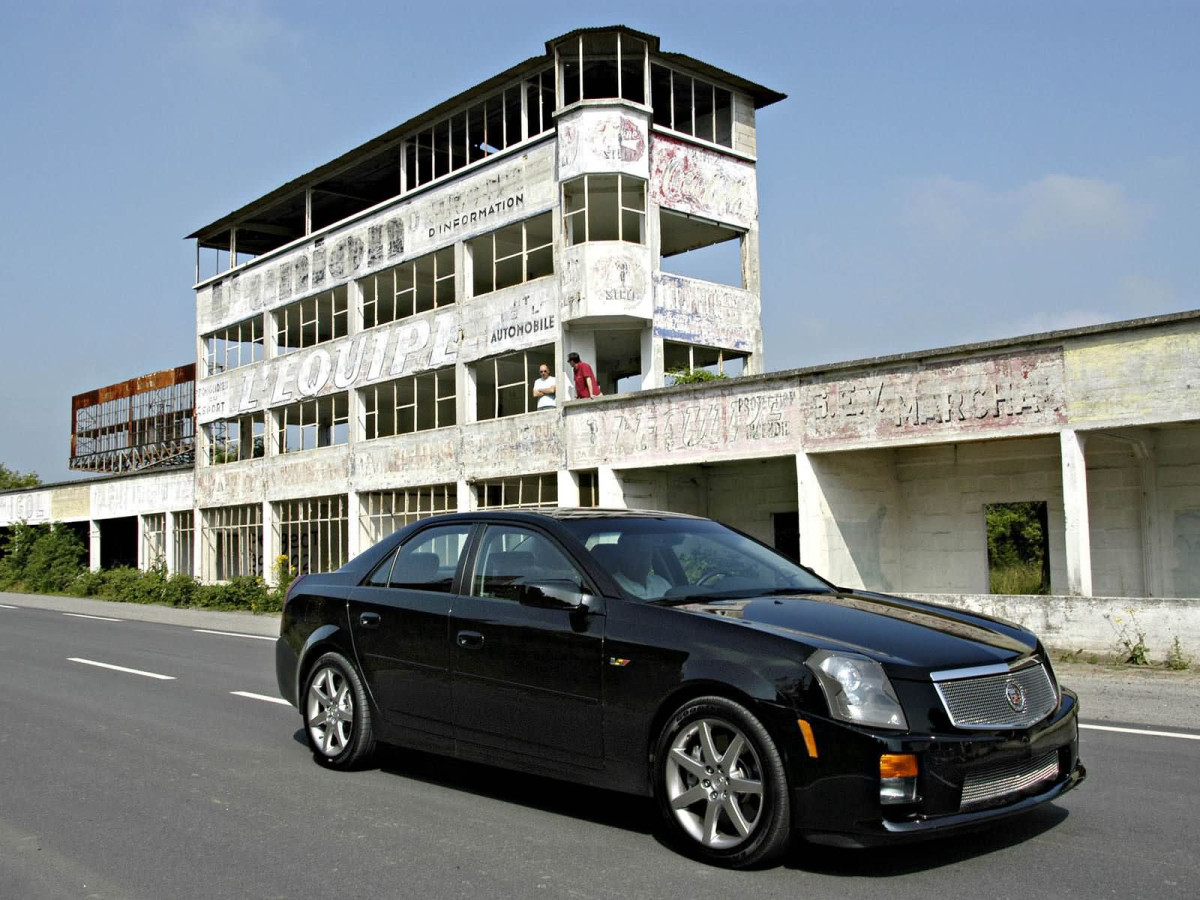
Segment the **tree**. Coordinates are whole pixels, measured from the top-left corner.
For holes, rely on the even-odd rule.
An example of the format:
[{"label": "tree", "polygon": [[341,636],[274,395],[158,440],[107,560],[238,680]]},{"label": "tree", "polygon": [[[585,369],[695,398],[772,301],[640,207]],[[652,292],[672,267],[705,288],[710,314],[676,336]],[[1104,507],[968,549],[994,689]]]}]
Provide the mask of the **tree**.
[{"label": "tree", "polygon": [[41,479],[36,473],[32,472],[22,474],[0,463],[0,491],[33,487],[41,484]]}]

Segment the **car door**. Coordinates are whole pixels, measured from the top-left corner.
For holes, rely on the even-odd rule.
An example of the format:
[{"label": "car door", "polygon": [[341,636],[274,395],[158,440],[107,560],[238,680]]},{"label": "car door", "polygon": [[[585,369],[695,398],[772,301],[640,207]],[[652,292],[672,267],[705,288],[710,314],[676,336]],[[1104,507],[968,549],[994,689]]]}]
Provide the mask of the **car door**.
[{"label": "car door", "polygon": [[448,617],[456,575],[472,526],[467,522],[428,527],[411,536],[373,571],[364,583],[352,591],[349,603],[351,628],[362,675],[387,724],[404,730],[449,739],[451,735],[448,630]]},{"label": "car door", "polygon": [[577,766],[598,767],[603,757],[600,696],[604,618],[596,609],[572,610],[529,605],[518,600],[520,584],[545,583],[593,594],[581,569],[549,535],[521,525],[489,523],[480,535],[469,578],[453,601],[451,661],[455,736],[458,741]]}]

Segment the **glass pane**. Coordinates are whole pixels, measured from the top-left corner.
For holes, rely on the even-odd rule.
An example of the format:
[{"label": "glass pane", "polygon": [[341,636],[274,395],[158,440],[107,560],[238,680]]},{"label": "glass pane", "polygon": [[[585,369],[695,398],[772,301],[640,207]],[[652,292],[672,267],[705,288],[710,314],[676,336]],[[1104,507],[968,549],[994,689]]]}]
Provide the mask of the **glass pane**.
[{"label": "glass pane", "polygon": [[635,243],[644,243],[643,229],[644,225],[644,213],[626,210],[622,214],[622,240]]},{"label": "glass pane", "polygon": [[497,260],[495,267],[495,289],[498,290],[519,284],[524,280],[523,271],[522,256],[518,254],[503,260]]},{"label": "glass pane", "polygon": [[534,248],[552,243],[552,216],[548,213],[526,220],[526,248]]},{"label": "glass pane", "polygon": [[717,88],[714,91],[715,142],[724,146],[732,147],[732,107],[731,92]]},{"label": "glass pane", "polygon": [[621,182],[622,196],[622,204],[626,209],[645,210],[645,183],[639,179],[628,177],[623,177]]},{"label": "glass pane", "polygon": [[498,230],[494,233],[495,243],[495,252],[497,260],[521,253],[524,248],[523,237],[523,226],[519,223],[514,225],[507,226]]},{"label": "glass pane", "polygon": [[530,252],[527,257],[527,281],[548,275],[553,274],[553,246],[546,246]]}]

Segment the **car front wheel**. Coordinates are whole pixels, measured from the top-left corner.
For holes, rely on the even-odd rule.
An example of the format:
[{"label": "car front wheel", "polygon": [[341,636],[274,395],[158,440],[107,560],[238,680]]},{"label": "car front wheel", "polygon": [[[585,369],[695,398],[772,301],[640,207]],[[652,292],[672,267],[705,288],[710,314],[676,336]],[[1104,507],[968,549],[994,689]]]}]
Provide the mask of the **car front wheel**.
[{"label": "car front wheel", "polygon": [[655,785],[658,802],[666,823],[689,853],[707,862],[733,868],[741,868],[764,863],[781,853],[789,843],[790,807],[785,769],[774,742],[759,720],[745,707],[721,696],[700,697],[679,708],[669,719],[658,740],[655,756]]},{"label": "car front wheel", "polygon": [[320,657],[313,666],[308,677],[304,694],[305,732],[317,762],[332,768],[349,769],[363,764],[375,750],[370,712],[361,680],[350,662],[339,653],[329,652]]}]

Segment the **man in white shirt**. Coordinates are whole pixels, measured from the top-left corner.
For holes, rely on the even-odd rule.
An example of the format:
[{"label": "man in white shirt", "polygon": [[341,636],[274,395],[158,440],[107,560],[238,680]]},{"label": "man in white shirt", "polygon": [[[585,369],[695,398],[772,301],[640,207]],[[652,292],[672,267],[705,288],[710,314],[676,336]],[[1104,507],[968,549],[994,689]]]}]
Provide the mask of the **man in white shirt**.
[{"label": "man in white shirt", "polygon": [[555,378],[549,374],[549,369],[546,364],[542,364],[539,369],[539,378],[535,380],[532,394],[537,400],[537,409],[550,408],[556,406],[556,385]]},{"label": "man in white shirt", "polygon": [[672,586],[668,580],[652,571],[652,553],[649,547],[636,545],[634,541],[622,539],[619,543],[618,566],[612,573],[617,582],[627,591],[637,597],[647,599],[657,599],[662,597]]}]

